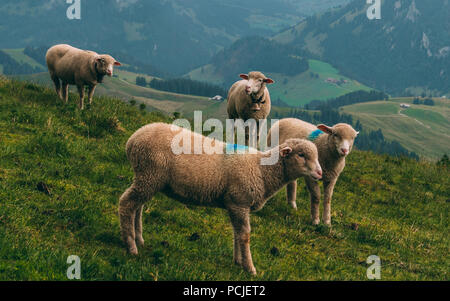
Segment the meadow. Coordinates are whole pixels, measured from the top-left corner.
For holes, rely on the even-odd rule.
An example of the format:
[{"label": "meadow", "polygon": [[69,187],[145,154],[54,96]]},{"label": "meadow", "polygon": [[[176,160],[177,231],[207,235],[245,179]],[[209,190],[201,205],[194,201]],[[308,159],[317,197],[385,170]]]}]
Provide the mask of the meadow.
[{"label": "meadow", "polygon": [[[288,104],[295,107],[301,106],[308,103],[313,100],[325,100],[335,98],[354,91],[363,90],[370,91],[372,89],[358,82],[340,74],[338,70],[329,64],[318,60],[310,60],[309,61],[309,70],[295,76],[291,76],[275,73],[267,73],[265,75],[275,80],[275,84],[269,86],[272,101],[279,99]],[[220,85],[223,83],[223,79],[214,68],[214,65],[206,65],[190,72],[187,76],[196,80],[209,82]],[[325,82],[329,77],[338,80],[347,80],[347,83],[338,84]],[[236,75],[236,81],[240,80],[237,73]]]},{"label": "meadow", "polygon": [[77,96],[71,93],[69,105],[64,105],[56,96],[53,90],[42,86],[0,78],[0,280],[66,280],[67,256],[78,255],[81,259],[81,280],[366,280],[367,259],[371,254],[381,257],[381,280],[449,280],[449,221],[450,187],[449,168],[428,162],[355,151],[348,157],[347,166],[336,186],[332,208],[332,227],[310,225],[309,203],[304,181],[299,179],[298,211],[293,211],[286,203],[284,190],[273,197],[261,211],[252,214],[252,254],[258,274],[252,277],[232,263],[232,231],[227,214],[221,209],[186,206],[159,194],[146,204],[144,216],[144,237],[146,244],[137,257],[129,256],[120,238],[117,210],[119,197],[132,181],[133,174],[125,155],[125,144],[129,136],[142,125],[156,121],[171,122],[170,118],[158,112],[147,112],[117,98],[95,97],[93,105],[84,111],[77,110]]},{"label": "meadow", "polygon": [[[450,123],[450,103],[448,99],[434,98],[435,106],[419,105],[413,104],[413,98],[394,98],[387,101],[378,101],[347,106],[341,108],[341,112],[351,114],[355,120],[360,120],[364,127],[368,129],[375,130],[381,129],[387,139],[396,140],[402,144],[405,148],[431,160],[436,160],[441,158],[445,154],[450,154],[450,137],[448,134],[448,130]],[[400,107],[400,103],[405,103],[410,104],[410,108],[404,109]]]}]

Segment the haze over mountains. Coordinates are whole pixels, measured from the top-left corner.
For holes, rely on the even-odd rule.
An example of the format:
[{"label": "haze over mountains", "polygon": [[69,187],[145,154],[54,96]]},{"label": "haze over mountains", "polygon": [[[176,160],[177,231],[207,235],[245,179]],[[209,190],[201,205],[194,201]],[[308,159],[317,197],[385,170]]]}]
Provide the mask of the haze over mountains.
[{"label": "haze over mountains", "polygon": [[[254,67],[270,73],[278,73],[284,84],[278,95],[287,94],[290,89],[287,80],[301,71],[312,72],[311,77],[317,76],[314,68],[308,69],[306,62],[312,59],[323,61],[332,65],[343,77],[394,95],[419,95],[423,93],[438,96],[450,94],[450,11],[449,0],[430,0],[424,1],[410,0],[382,1],[381,20],[369,20],[366,15],[368,5],[365,0],[293,0],[156,0],[152,1],[136,0],[114,0],[82,1],[82,20],[68,20],[66,16],[67,5],[65,0],[3,0],[0,9],[0,49],[23,48],[27,46],[46,46],[58,43],[68,43],[83,48],[116,54],[123,53],[122,57],[133,58],[131,64],[142,62],[155,67],[164,73],[179,77],[207,65],[214,77],[207,75],[214,82],[218,82],[217,77],[224,78],[223,84],[228,84],[241,63],[236,63],[255,54],[260,64],[249,63],[243,64],[241,69]],[[300,76],[290,81],[290,85],[298,86],[297,81],[309,76]],[[254,40],[256,36],[271,40],[271,44],[264,40]],[[253,48],[252,41],[258,41]]]},{"label": "haze over mountains", "polygon": [[249,0],[245,1],[235,0],[154,0],[150,1],[138,0],[111,0],[81,1],[81,20],[67,20],[66,11],[69,6],[65,0],[2,0],[0,7],[0,48],[23,48],[27,46],[39,46],[60,43],[69,43],[79,47],[114,52],[120,51],[135,56],[142,61],[174,74],[182,74],[208,62],[211,57],[222,48],[229,45],[238,38],[249,35],[270,36],[284,28],[294,25],[308,15],[349,1],[347,0]]}]

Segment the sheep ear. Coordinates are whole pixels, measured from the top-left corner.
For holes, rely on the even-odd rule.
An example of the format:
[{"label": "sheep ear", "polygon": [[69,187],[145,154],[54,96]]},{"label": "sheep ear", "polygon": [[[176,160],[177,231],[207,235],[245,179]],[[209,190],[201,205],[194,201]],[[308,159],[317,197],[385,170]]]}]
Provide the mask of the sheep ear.
[{"label": "sheep ear", "polygon": [[358,130],[356,133],[356,135],[357,137],[360,133]]},{"label": "sheep ear", "polygon": [[283,146],[285,147],[280,147],[280,153],[281,157],[285,157],[289,155],[292,151],[292,149],[288,146]]},{"label": "sheep ear", "polygon": [[267,79],[264,79],[264,82],[268,84],[273,84],[274,82],[275,81],[269,78],[265,78]]},{"label": "sheep ear", "polygon": [[239,77],[243,79],[248,80],[249,78],[250,77],[246,74],[240,74]]},{"label": "sheep ear", "polygon": [[116,66],[121,66],[121,63],[117,61],[115,61],[114,64]]},{"label": "sheep ear", "polygon": [[317,126],[317,128],[326,133],[331,135],[333,133],[333,129],[325,125],[321,124]]}]

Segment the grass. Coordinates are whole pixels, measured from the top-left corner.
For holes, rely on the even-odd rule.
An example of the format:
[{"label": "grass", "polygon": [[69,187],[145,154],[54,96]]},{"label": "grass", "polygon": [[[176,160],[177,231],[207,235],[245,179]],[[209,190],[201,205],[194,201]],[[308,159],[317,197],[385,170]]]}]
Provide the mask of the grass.
[{"label": "grass", "polygon": [[[96,91],[96,95],[116,97],[126,101],[133,99],[139,104],[143,102],[148,110],[161,112],[170,115],[174,112],[179,112],[184,116],[192,119],[194,110],[199,110],[203,111],[205,117],[212,117],[222,119],[226,119],[226,102],[219,102],[213,101],[206,97],[180,94],[156,90],[148,87],[143,87],[135,85],[135,77],[142,75],[131,72],[117,69],[115,74],[119,77],[105,78],[103,83],[97,86]],[[41,73],[37,74],[17,76],[18,79],[32,82],[41,85],[52,87],[52,83],[48,73]],[[75,93],[77,89],[71,85],[70,90]],[[147,76],[148,79],[152,78]]]},{"label": "grass", "polygon": [[[93,106],[82,113],[76,108],[76,95],[71,95],[69,105],[63,105],[55,96],[52,90],[37,85],[0,79],[0,280],[66,280],[67,260],[68,255],[80,255],[82,280],[366,280],[367,257],[373,254],[381,257],[381,275],[383,280],[449,280],[449,207],[450,183],[449,170],[434,164],[356,151],[350,155],[346,167],[337,184],[333,201],[332,227],[310,225],[308,198],[303,180],[299,180],[298,201],[299,210],[295,212],[288,207],[283,190],[279,193],[259,212],[252,214],[252,254],[259,275],[251,277],[232,263],[232,230],[225,210],[186,206],[159,194],[145,206],[144,237],[146,244],[137,257],[128,255],[120,238],[117,212],[118,198],[131,183],[133,174],[125,156],[124,147],[129,136],[138,128],[150,122],[169,120],[161,114],[141,111],[117,99],[96,96]],[[187,239],[195,232],[200,238],[194,242]],[[280,252],[273,256],[271,251],[275,246]],[[360,226],[356,231],[351,228],[354,222]],[[43,182],[50,194],[41,189]]]},{"label": "grass", "polygon": [[[387,101],[379,101],[352,105],[341,108],[342,112],[351,114],[355,119],[359,119],[365,128],[376,130],[381,128],[385,136],[391,140],[396,140],[409,150],[413,151],[426,158],[434,160],[439,159],[445,154],[450,154],[450,137],[448,134],[448,129],[450,125],[450,105],[447,99],[434,99],[435,106],[413,105],[413,98],[398,98]],[[400,103],[407,103],[412,106],[407,109],[400,109]]]}]

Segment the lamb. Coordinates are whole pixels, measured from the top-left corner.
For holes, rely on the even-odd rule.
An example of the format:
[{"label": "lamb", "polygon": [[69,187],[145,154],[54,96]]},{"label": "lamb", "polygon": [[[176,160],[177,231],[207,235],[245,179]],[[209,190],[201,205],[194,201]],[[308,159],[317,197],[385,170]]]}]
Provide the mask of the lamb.
[{"label": "lamb", "polygon": [[88,95],[89,102],[91,105],[96,85],[102,82],[105,75],[112,76],[114,66],[122,65],[111,56],[106,54],[100,55],[92,51],[81,50],[65,44],[52,46],[47,52],[46,57],[46,61],[51,78],[54,82],[57,95],[67,104],[68,98],[68,85],[76,85],[80,96],[80,110],[84,109],[85,86],[88,86],[89,90]]},{"label": "lamb", "polygon": [[[277,126],[279,133],[279,143],[282,143],[289,139],[296,138],[308,139],[314,142],[318,149],[320,165],[323,169],[324,197],[324,203],[323,220],[326,225],[331,225],[331,201],[335,184],[338,178],[345,166],[345,159],[351,151],[355,139],[359,133],[353,129],[351,125],[340,123],[332,127],[321,124],[316,127],[314,125],[295,118],[287,118],[279,121],[270,129],[268,136],[268,143],[270,143],[273,130]],[[319,212],[320,190],[318,182],[313,181],[309,178],[305,178],[306,184],[310,194],[312,223],[316,225],[320,223]],[[291,181],[287,186],[287,197],[288,201],[294,209],[297,209],[296,202],[297,181]]]},{"label": "lamb", "polygon": [[[250,212],[260,210],[269,198],[285,185],[301,176],[310,176],[319,180],[322,173],[318,160],[318,154],[315,145],[309,141],[298,139],[288,139],[282,145],[267,152],[262,152],[239,154],[227,154],[223,152],[214,152],[210,150],[225,149],[227,144],[173,125],[158,123],[154,123],[145,126],[134,133],[129,139],[126,146],[127,156],[134,170],[135,175],[133,183],[122,195],[119,202],[119,213],[122,238],[127,245],[129,252],[134,255],[138,254],[137,246],[143,246],[144,242],[142,235],[142,214],[144,203],[151,199],[158,191],[183,203],[201,206],[207,206],[227,209],[234,231],[234,262],[252,274],[256,274],[250,251]],[[191,154],[183,153],[176,155],[173,151],[174,142],[180,135],[185,138],[178,144],[183,147],[191,143],[186,149],[193,151],[195,140],[203,146],[208,145],[201,154]],[[275,154],[278,159],[274,165],[261,165],[261,160]]]},{"label": "lamb", "polygon": [[[266,119],[270,113],[271,109],[271,103],[270,94],[265,84],[271,84],[275,82],[271,79],[266,77],[263,73],[254,71],[248,74],[240,74],[241,80],[233,84],[229,91],[227,109],[229,119],[241,119],[245,121],[252,119],[257,121]],[[248,144],[249,138],[248,132],[246,135],[246,145]],[[258,141],[259,139],[259,123],[257,129]]]}]

